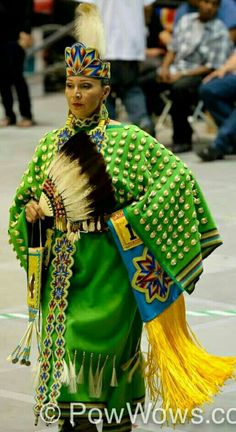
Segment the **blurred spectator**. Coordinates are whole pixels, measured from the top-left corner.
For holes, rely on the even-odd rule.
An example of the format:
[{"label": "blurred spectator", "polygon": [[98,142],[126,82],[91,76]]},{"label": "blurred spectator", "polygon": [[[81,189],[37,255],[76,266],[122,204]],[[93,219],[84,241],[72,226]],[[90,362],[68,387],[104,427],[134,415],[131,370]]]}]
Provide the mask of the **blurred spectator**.
[{"label": "blurred spectator", "polygon": [[54,5],[55,7],[56,0],[33,0],[33,26],[40,26],[51,22],[53,17],[54,11]]},{"label": "blurred spectator", "polygon": [[27,84],[23,75],[23,71],[25,54],[25,49],[31,46],[32,40],[30,33],[31,29],[32,8],[33,8],[32,0],[21,0],[20,2],[12,0],[0,0],[0,6],[5,19],[5,23],[0,31],[5,33],[1,37],[4,42],[1,49],[5,51],[5,56],[1,56],[4,63],[1,68],[0,81],[0,93],[2,98],[2,102],[5,112],[5,116],[0,122],[0,127],[5,127],[11,125],[16,124],[16,116],[13,107],[13,99],[12,88],[14,85],[17,94],[19,105],[19,110],[22,118],[17,124],[21,127],[28,127],[33,125],[31,109],[31,105],[28,88]]},{"label": "blurred spectator", "polygon": [[188,121],[188,117],[191,113],[191,107],[193,103],[197,101],[197,91],[203,77],[211,71],[220,67],[225,61],[232,51],[232,43],[225,25],[219,20],[215,18],[216,13],[221,0],[199,0],[199,13],[190,13],[183,16],[175,27],[172,42],[169,47],[169,50],[165,57],[159,72],[159,90],[169,89],[172,102],[171,112],[173,127],[173,151],[178,152],[187,151],[191,149],[192,129]]},{"label": "blurred spectator", "polygon": [[128,116],[130,122],[136,124],[151,134],[154,134],[154,126],[147,112],[145,96],[138,82],[139,76],[139,62],[145,59],[145,25],[144,8],[152,4],[154,0],[132,0],[126,1],[108,0],[88,0],[87,3],[95,3],[99,7],[104,23],[107,40],[107,52],[106,57],[111,63],[111,86],[112,90],[107,102],[107,108],[112,119],[116,119],[116,98],[119,97],[122,101],[126,109]]},{"label": "blurred spectator", "polygon": [[[41,38],[45,39],[50,37],[56,32],[61,30],[63,25],[66,25],[70,23],[74,20],[75,10],[78,5],[77,1],[67,0],[34,0],[34,4],[33,27],[40,27],[39,34]],[[43,60],[45,64],[45,69],[50,69],[45,71],[43,78],[43,86],[45,92],[53,92],[62,91],[64,88],[64,68],[55,66],[64,64],[64,50],[66,46],[72,45],[75,40],[71,32],[55,40],[53,44],[45,47],[43,50]]]},{"label": "blurred spectator", "polygon": [[218,133],[213,143],[198,153],[203,161],[213,161],[219,159],[223,159],[225,154],[235,153],[236,149],[236,51],[235,50],[223,66],[206,77],[200,88],[200,97],[204,102],[206,109],[210,112],[219,128]]},{"label": "blurred spectator", "polygon": [[150,19],[148,23],[148,33],[147,42],[146,57],[153,57],[157,55],[162,54],[166,51],[167,47],[171,40],[172,30],[173,32],[173,26],[176,9],[172,9],[163,7],[158,7],[152,6],[152,13]]},{"label": "blurred spectator", "polygon": [[[234,43],[236,43],[236,4],[235,0],[222,0],[217,13],[216,17],[223,21],[226,26],[229,30],[230,36]],[[199,4],[199,0],[189,0],[184,3],[177,9],[175,19],[175,26],[179,20],[183,16],[188,13],[197,12]]]},{"label": "blurred spectator", "polygon": [[33,0],[33,9],[34,13],[51,14],[52,14],[53,10],[54,2],[54,0]]},{"label": "blurred spectator", "polygon": [[148,30],[146,54],[146,57],[144,61],[140,63],[140,75],[139,82],[143,89],[146,99],[147,108],[149,115],[155,114],[156,116],[160,115],[164,107],[163,101],[156,92],[156,74],[157,68],[161,65],[163,58],[167,51],[167,47],[171,40],[175,13],[175,9],[165,8],[153,6],[150,18],[147,24]]}]

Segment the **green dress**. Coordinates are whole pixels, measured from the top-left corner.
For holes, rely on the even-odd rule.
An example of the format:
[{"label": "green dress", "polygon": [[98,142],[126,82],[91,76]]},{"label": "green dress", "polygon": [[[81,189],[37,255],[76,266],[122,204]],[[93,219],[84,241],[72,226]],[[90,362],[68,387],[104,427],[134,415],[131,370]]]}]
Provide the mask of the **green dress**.
[{"label": "green dress", "polygon": [[[129,402],[131,406],[143,400],[145,391],[141,370],[140,340],[142,328],[142,324],[130,285],[127,273],[110,232],[103,233],[82,233],[76,248],[67,299],[68,303],[66,311],[66,329],[64,335],[66,350],[66,360],[68,364],[68,353],[73,361],[75,356],[75,370],[78,377],[82,362],[84,366],[81,381],[75,392],[71,393],[69,386],[62,385],[59,400],[61,409],[64,416],[69,415],[69,405],[65,402],[83,402],[88,408],[95,407],[111,409],[115,406],[119,411]],[[46,326],[46,319],[49,312],[48,307],[50,300],[52,274],[53,266],[50,264],[43,290],[42,304],[43,330]],[[52,386],[53,380],[51,375],[48,384],[48,388]],[[137,363],[137,368],[132,375],[132,368]],[[115,382],[111,383],[114,372],[116,377]],[[46,338],[44,331],[42,339]],[[60,231],[56,235],[61,236]]]},{"label": "green dress", "polygon": [[[144,384],[142,376],[142,357],[140,351],[142,324],[130,285],[127,273],[110,232],[84,233],[74,245],[65,267],[59,269],[63,252],[63,247],[67,248],[66,235],[57,230],[54,235],[54,244],[48,269],[45,275],[42,293],[42,312],[43,322],[40,379],[36,394],[36,414],[43,403],[59,401],[63,416],[68,415],[68,401],[84,402],[87,407],[113,408],[122,409],[127,414],[127,402],[133,406],[144,399]],[[118,208],[125,208],[127,219],[166,272],[181,288],[191,293],[202,271],[202,259],[221,243],[218,232],[198,184],[187,166],[151,136],[133,125],[108,125],[106,129],[107,139],[104,151],[104,158],[113,183]],[[10,239],[23,267],[27,268],[27,254],[28,236],[24,213],[25,204],[32,198],[39,199],[43,182],[46,178],[48,168],[62,140],[66,138],[67,126],[49,133],[42,139],[23,178],[10,211]],[[57,292],[57,307],[52,301],[50,313],[49,306],[52,294],[60,282],[60,277],[66,277],[67,283],[62,299]]]}]

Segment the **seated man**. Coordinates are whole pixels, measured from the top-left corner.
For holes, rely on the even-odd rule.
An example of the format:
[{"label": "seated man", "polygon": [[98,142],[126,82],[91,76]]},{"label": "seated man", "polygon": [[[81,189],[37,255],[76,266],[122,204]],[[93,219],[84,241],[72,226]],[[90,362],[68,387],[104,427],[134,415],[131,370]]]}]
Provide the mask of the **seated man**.
[{"label": "seated man", "polygon": [[223,158],[225,154],[235,153],[236,147],[236,66],[236,50],[234,52],[220,69],[213,72],[205,78],[203,83],[200,88],[200,97],[204,102],[206,109],[210,112],[219,128],[218,133],[213,143],[198,153],[203,161],[212,161]]},{"label": "seated man", "polygon": [[197,101],[197,91],[203,77],[213,70],[219,68],[225,61],[232,51],[233,47],[227,30],[224,24],[215,17],[221,0],[199,0],[199,13],[191,13],[183,16],[175,28],[172,41],[159,71],[159,91],[166,89],[170,89],[170,97],[173,102],[171,112],[173,127],[173,152],[180,152],[191,150],[192,129],[188,122],[188,117],[191,113],[191,105]]},{"label": "seated man", "polygon": [[[234,43],[236,43],[236,4],[235,0],[221,0],[221,3],[219,7],[217,12],[216,17],[223,21],[225,25],[229,31],[230,36]],[[179,6],[176,12],[174,25],[176,25],[180,18],[186,14],[198,11],[199,0],[188,0]]]}]

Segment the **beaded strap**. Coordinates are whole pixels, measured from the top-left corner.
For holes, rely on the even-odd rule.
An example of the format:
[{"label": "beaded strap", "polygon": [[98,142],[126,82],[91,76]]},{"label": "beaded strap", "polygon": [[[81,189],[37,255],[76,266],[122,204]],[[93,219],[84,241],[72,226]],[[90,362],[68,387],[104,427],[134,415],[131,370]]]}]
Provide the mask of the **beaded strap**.
[{"label": "beaded strap", "polygon": [[[57,400],[60,394],[61,382],[61,376],[63,369],[63,361],[65,353],[65,341],[64,334],[66,326],[66,314],[68,290],[70,283],[70,279],[72,275],[71,267],[73,266],[73,256],[76,249],[74,245],[69,240],[66,235],[63,235],[57,239],[53,249],[55,256],[52,262],[53,269],[51,285],[51,298],[49,304],[49,311],[46,320],[45,336],[42,347],[39,383],[36,392],[36,404],[34,408],[35,414],[39,415],[41,408],[49,396],[50,403],[57,404]],[[53,371],[52,375],[53,379],[50,390],[50,394],[48,397],[48,383],[50,376],[50,360],[54,352],[53,365]],[[57,336],[56,340],[53,344],[53,333]]]}]

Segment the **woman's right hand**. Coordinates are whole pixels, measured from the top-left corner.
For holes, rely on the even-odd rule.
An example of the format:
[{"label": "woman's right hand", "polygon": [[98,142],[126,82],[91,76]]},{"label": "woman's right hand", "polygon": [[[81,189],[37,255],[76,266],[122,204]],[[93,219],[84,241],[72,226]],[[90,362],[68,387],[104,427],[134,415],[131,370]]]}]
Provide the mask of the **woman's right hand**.
[{"label": "woman's right hand", "polygon": [[38,219],[45,219],[45,216],[42,210],[37,201],[33,200],[30,200],[26,205],[25,210],[26,218],[27,222],[31,223],[35,223]]}]

